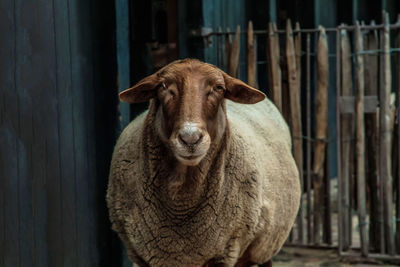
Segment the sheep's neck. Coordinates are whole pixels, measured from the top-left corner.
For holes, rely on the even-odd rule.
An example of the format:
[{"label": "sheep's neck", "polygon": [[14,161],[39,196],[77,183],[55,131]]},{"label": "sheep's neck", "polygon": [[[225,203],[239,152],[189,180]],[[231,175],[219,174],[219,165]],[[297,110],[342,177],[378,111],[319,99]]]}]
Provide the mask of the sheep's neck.
[{"label": "sheep's neck", "polygon": [[194,206],[218,192],[224,181],[223,171],[225,167],[225,156],[229,143],[230,133],[228,124],[226,125],[225,132],[219,141],[212,143],[208,152],[204,159],[196,166],[186,166],[178,162],[165,146],[157,135],[154,130],[152,116],[156,112],[151,104],[146,124],[146,128],[144,132],[145,142],[144,150],[147,155],[148,168],[149,172],[148,179],[145,190],[145,194],[156,193],[161,201],[180,206],[184,203],[189,206]]},{"label": "sheep's neck", "polygon": [[224,157],[218,156],[224,149],[224,144],[226,141],[226,135],[218,144],[212,144],[212,145],[208,154],[197,166],[187,166],[182,164],[175,160],[175,169],[171,172],[166,189],[167,189],[167,193],[170,199],[174,201],[191,200],[195,202],[204,198],[208,198],[210,193],[217,190],[221,185],[223,177],[219,173],[223,173],[224,163]]}]

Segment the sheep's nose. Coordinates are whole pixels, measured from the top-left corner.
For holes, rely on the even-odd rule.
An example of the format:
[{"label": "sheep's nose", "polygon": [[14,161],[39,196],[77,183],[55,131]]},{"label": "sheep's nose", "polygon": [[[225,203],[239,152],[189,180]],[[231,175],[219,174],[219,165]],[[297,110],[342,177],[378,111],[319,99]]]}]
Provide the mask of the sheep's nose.
[{"label": "sheep's nose", "polygon": [[192,146],[198,144],[201,140],[203,136],[202,131],[197,127],[189,123],[188,124],[184,126],[182,130],[180,130],[178,135],[179,141],[183,144],[188,146]]}]

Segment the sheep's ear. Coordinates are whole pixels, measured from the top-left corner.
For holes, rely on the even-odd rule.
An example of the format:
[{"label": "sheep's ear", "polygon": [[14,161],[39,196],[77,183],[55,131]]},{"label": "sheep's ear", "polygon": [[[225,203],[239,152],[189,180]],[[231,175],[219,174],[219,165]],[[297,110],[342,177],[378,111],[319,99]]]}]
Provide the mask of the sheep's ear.
[{"label": "sheep's ear", "polygon": [[265,99],[266,95],[262,92],[246,84],[240,80],[232,77],[223,72],[226,87],[225,98],[229,99],[235,102],[245,104],[253,104],[261,101]]},{"label": "sheep's ear", "polygon": [[135,85],[129,89],[125,90],[119,94],[119,99],[122,101],[132,103],[139,103],[148,101],[156,96],[156,89],[160,81],[158,74],[159,73],[155,73],[155,74],[149,76],[141,80]]}]

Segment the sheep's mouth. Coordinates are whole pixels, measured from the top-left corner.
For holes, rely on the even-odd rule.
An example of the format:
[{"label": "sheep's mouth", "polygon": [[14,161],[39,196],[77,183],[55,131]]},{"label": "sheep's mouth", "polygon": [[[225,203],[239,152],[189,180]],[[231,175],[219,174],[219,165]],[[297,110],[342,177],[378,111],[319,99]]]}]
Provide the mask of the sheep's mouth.
[{"label": "sheep's mouth", "polygon": [[185,159],[188,160],[193,160],[199,157],[200,156],[180,156],[180,157]]},{"label": "sheep's mouth", "polygon": [[182,164],[190,166],[194,166],[200,163],[200,162],[203,158],[206,155],[192,155],[188,156],[180,155],[176,155],[176,157]]}]

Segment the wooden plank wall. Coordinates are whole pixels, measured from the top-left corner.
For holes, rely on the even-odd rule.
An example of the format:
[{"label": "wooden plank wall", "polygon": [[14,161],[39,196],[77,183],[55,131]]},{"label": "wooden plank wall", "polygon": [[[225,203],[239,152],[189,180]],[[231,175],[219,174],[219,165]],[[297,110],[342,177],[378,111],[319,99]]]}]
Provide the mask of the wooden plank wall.
[{"label": "wooden plank wall", "polygon": [[117,101],[115,49],[115,20],[113,3],[105,1],[85,1],[5,0],[0,2],[0,30],[7,38],[0,38],[0,162],[0,245],[0,266],[109,266],[118,261],[119,252],[114,250],[115,236],[111,233],[105,202],[105,193],[108,175],[108,167],[117,127]]}]

